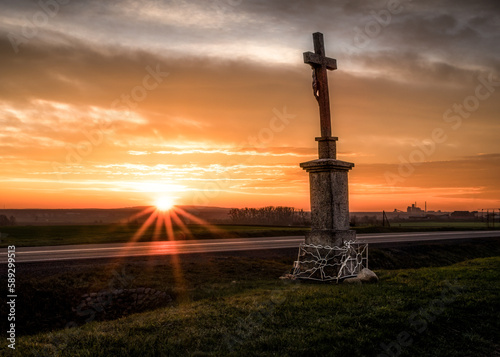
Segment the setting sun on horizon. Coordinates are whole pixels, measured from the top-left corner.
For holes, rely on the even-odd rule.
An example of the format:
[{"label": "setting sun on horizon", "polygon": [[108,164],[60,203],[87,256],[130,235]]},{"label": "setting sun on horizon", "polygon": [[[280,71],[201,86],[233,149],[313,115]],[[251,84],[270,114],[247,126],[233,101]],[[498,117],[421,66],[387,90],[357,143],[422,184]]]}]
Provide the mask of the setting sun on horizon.
[{"label": "setting sun on horizon", "polygon": [[[333,136],[338,136],[338,159],[356,163],[349,175],[350,211],[404,210],[411,202],[427,202],[430,209],[450,211],[500,207],[500,148],[498,143],[500,103],[499,48],[494,6],[479,9],[473,4],[424,6],[414,2],[405,2],[383,27],[367,6],[357,3],[310,6],[305,2],[283,7],[280,1],[261,4],[247,0],[217,8],[200,1],[180,2],[151,1],[123,6],[102,2],[99,13],[73,2],[61,5],[45,24],[27,37],[19,14],[30,20],[43,10],[36,2],[11,2],[3,6],[0,44],[2,80],[0,87],[0,163],[0,208],[109,208],[146,206],[163,196],[164,203],[155,202],[159,210],[175,204],[227,207],[289,206],[309,210],[309,177],[298,164],[317,158],[317,144],[314,138],[320,135],[317,104],[311,90],[311,69],[303,63],[302,52],[312,50],[311,33],[319,31],[325,34],[327,55],[337,59],[339,70],[329,73]],[[317,22],[318,17],[337,20]]]},{"label": "setting sun on horizon", "polygon": [[163,211],[167,211],[171,209],[174,205],[175,204],[175,200],[173,197],[165,196],[161,196],[155,201],[155,205],[158,210]]}]

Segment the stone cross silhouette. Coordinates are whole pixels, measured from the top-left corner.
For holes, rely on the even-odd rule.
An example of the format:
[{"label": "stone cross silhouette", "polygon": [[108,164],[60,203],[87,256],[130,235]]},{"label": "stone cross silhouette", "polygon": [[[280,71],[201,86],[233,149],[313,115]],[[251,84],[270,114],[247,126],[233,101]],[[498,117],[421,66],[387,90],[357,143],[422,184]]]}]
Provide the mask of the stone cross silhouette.
[{"label": "stone cross silhouette", "polygon": [[314,48],[315,52],[306,52],[303,54],[304,58],[304,63],[311,65],[313,69],[313,87],[314,95],[318,102],[319,106],[320,114],[321,134],[322,138],[331,138],[331,123],[330,112],[329,95],[327,74],[327,70],[333,70],[337,69],[336,59],[326,57],[324,45],[323,34],[319,32],[313,33],[313,34]]},{"label": "stone cross silhouette", "polygon": [[[336,159],[336,142],[339,138],[331,136],[331,128],[327,71],[337,69],[336,60],[325,56],[323,37],[322,33],[313,33],[314,52],[304,52],[304,62],[313,68],[313,90],[320,109],[321,137],[317,137],[319,159],[300,163],[300,167],[309,173],[311,214],[311,231],[305,235],[305,244],[300,247],[298,260],[294,264],[293,277],[319,280],[327,280],[333,277],[344,277],[356,275],[361,270],[358,259],[359,255],[352,253],[353,243],[356,239],[356,232],[350,229],[349,216],[348,183],[348,172],[353,168],[354,164]],[[352,271],[348,272],[347,266],[352,267]]]}]

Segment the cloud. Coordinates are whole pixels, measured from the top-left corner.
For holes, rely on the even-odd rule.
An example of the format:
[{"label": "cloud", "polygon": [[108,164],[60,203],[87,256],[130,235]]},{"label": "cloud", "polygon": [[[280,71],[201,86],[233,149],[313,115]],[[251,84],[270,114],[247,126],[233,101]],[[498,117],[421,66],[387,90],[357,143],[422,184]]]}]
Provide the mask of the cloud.
[{"label": "cloud", "polygon": [[[324,31],[328,55],[337,58],[340,70],[330,73],[333,132],[339,136],[339,158],[355,162],[354,187],[383,193],[383,170],[396,169],[400,156],[406,157],[422,143],[428,143],[434,128],[442,129],[447,137],[404,184],[405,188],[442,190],[467,187],[479,190],[459,194],[496,192],[489,172],[480,177],[479,158],[456,160],[462,156],[498,152],[498,89],[463,120],[459,130],[443,119],[443,113],[473,96],[481,74],[500,72],[497,23],[500,15],[497,1],[401,1],[401,12],[392,14],[386,25],[380,16],[387,15],[387,1],[340,1],[336,2],[284,0],[227,1],[221,0],[125,2],[75,1],[60,6],[44,25],[33,24],[34,16],[42,10],[38,2],[4,1],[0,18],[0,67],[2,72],[0,110],[0,156],[4,165],[3,177],[26,177],[54,175],[54,161],[62,165],[64,178],[136,177],[170,172],[174,180],[209,180],[205,174],[232,171],[243,184],[238,190],[269,187],[286,193],[305,185],[307,176],[295,166],[316,156],[315,136],[320,133],[316,102],[311,94],[311,70],[302,63],[302,52],[312,49],[311,32]],[[105,121],[113,126],[105,131],[105,138],[77,163],[67,166],[68,151],[89,140],[88,133],[99,136],[99,125]],[[496,156],[481,163],[495,173]],[[355,46],[360,30],[368,40],[364,46]],[[11,42],[13,34],[22,40],[16,53]],[[367,26],[378,26],[377,35],[367,35]],[[22,35],[32,29],[33,36]]]},{"label": "cloud", "polygon": [[420,187],[421,189],[434,188],[443,188],[458,189],[463,187],[476,188],[480,188],[486,192],[490,192],[490,190],[495,190],[497,178],[500,173],[500,154],[496,153],[494,154],[481,154],[453,160],[424,162],[419,164],[415,164],[413,173],[409,175],[401,176],[400,180],[388,182],[386,178],[389,172],[398,175],[400,164],[369,164],[357,165],[356,170],[352,170],[351,179],[353,183],[358,184],[368,181],[374,185],[378,185],[381,189],[385,190],[389,187]]}]

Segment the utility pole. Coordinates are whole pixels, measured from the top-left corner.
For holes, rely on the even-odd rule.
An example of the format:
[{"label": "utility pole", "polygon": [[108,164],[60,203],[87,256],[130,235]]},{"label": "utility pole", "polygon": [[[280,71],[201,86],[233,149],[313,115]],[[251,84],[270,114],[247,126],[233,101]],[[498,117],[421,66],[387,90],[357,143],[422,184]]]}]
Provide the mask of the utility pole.
[{"label": "utility pole", "polygon": [[383,212],[383,221],[382,223],[384,228],[386,225],[387,223],[387,227],[390,227],[390,223],[386,214],[385,209]]}]

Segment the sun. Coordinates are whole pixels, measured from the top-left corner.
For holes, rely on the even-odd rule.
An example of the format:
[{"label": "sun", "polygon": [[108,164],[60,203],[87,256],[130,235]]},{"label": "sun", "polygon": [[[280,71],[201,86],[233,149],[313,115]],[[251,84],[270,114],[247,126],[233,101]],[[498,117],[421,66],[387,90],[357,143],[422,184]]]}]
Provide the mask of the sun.
[{"label": "sun", "polygon": [[173,198],[168,196],[162,196],[155,201],[155,205],[158,210],[161,211],[167,211],[171,209],[174,205],[175,203]]}]

